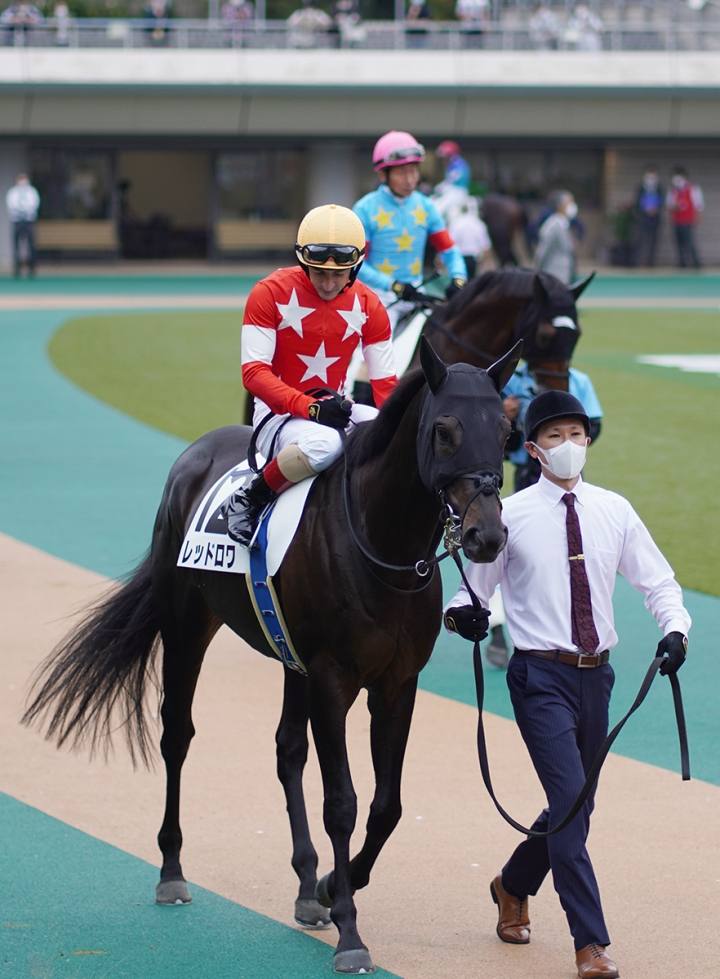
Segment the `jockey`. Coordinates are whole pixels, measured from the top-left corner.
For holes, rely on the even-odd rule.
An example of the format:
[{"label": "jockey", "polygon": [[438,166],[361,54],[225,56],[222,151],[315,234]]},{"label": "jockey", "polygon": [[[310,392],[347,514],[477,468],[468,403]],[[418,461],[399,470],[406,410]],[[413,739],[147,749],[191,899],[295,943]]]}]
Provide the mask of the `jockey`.
[{"label": "jockey", "polygon": [[[373,165],[381,181],[381,187],[358,200],[353,209],[362,222],[366,237],[366,260],[359,273],[359,280],[376,293],[387,308],[393,330],[400,315],[413,308],[412,302],[418,295],[417,286],[422,284],[426,244],[428,239],[442,257],[451,278],[446,294],[448,298],[464,286],[467,280],[466,266],[461,254],[448,233],[445,223],[432,201],[416,189],[420,178],[419,165],[425,158],[424,148],[408,133],[392,131],[379,138],[373,152]],[[367,379],[359,373],[355,396]]]},{"label": "jockey", "polygon": [[253,425],[257,434],[257,451],[270,460],[249,486],[236,492],[225,507],[229,537],[249,547],[262,509],[290,485],[327,469],[341,452],[343,431],[352,423],[370,421],[378,410],[318,393],[320,386],[342,392],[348,366],[354,350],[360,342],[377,406],[381,405],[397,383],[388,315],[376,295],[356,280],[365,252],[365,233],[359,218],[347,208],[332,204],[311,209],[301,223],[295,248],[299,266],[277,270],[254,286],[246,304],[242,332],[242,375],[244,387],[255,399]]},{"label": "jockey", "polygon": [[439,145],[436,151],[436,155],[447,164],[443,183],[458,187],[469,193],[471,181],[471,168],[467,161],[461,156],[459,146],[455,141],[447,140]]}]

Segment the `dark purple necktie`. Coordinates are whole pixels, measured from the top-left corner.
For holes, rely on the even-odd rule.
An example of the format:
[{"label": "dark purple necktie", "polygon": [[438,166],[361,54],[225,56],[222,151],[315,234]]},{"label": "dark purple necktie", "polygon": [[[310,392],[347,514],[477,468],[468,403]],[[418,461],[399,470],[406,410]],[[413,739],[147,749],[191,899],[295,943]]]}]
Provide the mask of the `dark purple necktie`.
[{"label": "dark purple necktie", "polygon": [[579,648],[587,653],[595,653],[599,645],[599,639],[593,618],[590,588],[584,561],[582,538],[578,517],[575,507],[575,493],[566,493],[562,498],[566,506],[566,524],[570,570],[572,630],[572,640]]}]

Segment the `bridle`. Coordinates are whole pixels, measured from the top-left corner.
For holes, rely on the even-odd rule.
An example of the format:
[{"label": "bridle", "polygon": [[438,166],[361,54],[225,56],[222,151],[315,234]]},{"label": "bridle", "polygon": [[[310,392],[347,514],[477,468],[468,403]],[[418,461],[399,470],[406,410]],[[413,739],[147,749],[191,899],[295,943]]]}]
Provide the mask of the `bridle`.
[{"label": "bridle", "polygon": [[[360,552],[371,575],[384,587],[397,593],[408,594],[423,592],[433,581],[437,564],[454,554],[462,545],[462,527],[469,508],[480,495],[490,496],[495,495],[502,510],[499,493],[503,481],[498,473],[490,469],[466,473],[454,478],[471,479],[475,481],[475,491],[458,516],[447,498],[444,486],[436,490],[441,507],[437,520],[443,527],[443,539],[444,553],[432,555],[432,543],[425,557],[410,565],[397,565],[386,562],[375,556],[361,539],[353,524],[351,501],[351,476],[346,457],[343,479],[343,495],[345,512],[351,539]],[[418,587],[402,588],[389,584],[377,575],[371,565],[395,572],[414,572],[420,579],[428,579]]]}]

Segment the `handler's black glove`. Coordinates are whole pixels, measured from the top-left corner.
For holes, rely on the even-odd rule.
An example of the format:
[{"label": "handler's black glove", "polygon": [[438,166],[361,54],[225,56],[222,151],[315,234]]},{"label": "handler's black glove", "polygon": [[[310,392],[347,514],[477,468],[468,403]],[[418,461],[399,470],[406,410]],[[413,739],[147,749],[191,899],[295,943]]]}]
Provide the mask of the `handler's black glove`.
[{"label": "handler's black glove", "polygon": [[476,609],[473,605],[468,605],[449,609],[445,615],[445,624],[450,631],[456,632],[465,639],[475,642],[484,639],[488,634],[489,626],[488,622],[490,614],[489,610],[483,609]]},{"label": "handler's black glove", "polygon": [[685,662],[688,641],[686,636],[679,632],[671,632],[661,640],[658,645],[656,656],[666,655],[666,660],[660,667],[659,671],[662,675],[666,675],[676,673]]},{"label": "handler's black glove", "polygon": [[394,292],[399,299],[406,301],[411,301],[416,299],[421,295],[417,289],[410,283],[402,283],[398,281],[394,281],[391,285],[390,290]]},{"label": "handler's black glove", "polygon": [[467,282],[467,280],[461,277],[454,277],[445,290],[445,296],[448,301],[465,286]]},{"label": "handler's black glove", "polygon": [[309,419],[331,428],[344,430],[350,422],[352,407],[352,402],[345,400],[341,402],[332,397],[328,399],[314,402],[308,407],[308,415]]}]

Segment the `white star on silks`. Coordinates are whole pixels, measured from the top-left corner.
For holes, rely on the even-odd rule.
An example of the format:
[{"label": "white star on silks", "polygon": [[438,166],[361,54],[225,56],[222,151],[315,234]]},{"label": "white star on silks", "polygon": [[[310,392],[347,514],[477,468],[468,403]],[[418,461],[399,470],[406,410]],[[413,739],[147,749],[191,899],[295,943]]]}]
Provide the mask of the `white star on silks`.
[{"label": "white star on silks", "polygon": [[301,383],[313,377],[316,377],[326,383],[328,382],[327,371],[329,366],[341,358],[337,357],[327,357],[325,351],[325,345],[323,340],[314,356],[305,356],[301,354],[296,355],[306,364],[307,369],[300,382]]},{"label": "white star on silks", "polygon": [[294,287],[288,304],[281,304],[276,302],[277,307],[282,316],[282,320],[277,329],[279,330],[288,327],[292,327],[301,338],[303,337],[302,320],[310,314],[316,311],[316,308],[310,307],[303,307],[299,305],[296,290]]},{"label": "white star on silks", "polygon": [[337,310],[340,316],[343,317],[348,325],[345,334],[342,339],[344,341],[350,337],[353,333],[361,334],[362,328],[368,317],[362,310],[360,306],[359,297],[355,294],[352,310]]}]

